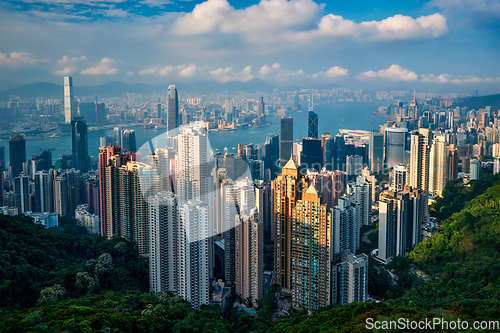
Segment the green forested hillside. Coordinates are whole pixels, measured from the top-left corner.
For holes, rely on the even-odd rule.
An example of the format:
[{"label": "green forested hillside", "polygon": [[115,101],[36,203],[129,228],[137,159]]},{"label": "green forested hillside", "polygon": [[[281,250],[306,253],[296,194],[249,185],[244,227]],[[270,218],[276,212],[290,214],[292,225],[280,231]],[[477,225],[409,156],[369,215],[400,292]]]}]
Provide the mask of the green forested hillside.
[{"label": "green forested hillside", "polygon": [[[136,290],[143,292],[148,291],[148,278],[147,261],[140,257],[134,243],[125,241],[119,237],[108,240],[102,237],[77,237],[62,233],[49,230],[45,230],[43,226],[34,224],[30,219],[21,217],[17,220],[0,214],[0,310],[5,311],[35,306],[40,298],[56,298],[75,297],[89,293],[111,290],[115,291]],[[68,230],[78,229],[74,226]]]}]

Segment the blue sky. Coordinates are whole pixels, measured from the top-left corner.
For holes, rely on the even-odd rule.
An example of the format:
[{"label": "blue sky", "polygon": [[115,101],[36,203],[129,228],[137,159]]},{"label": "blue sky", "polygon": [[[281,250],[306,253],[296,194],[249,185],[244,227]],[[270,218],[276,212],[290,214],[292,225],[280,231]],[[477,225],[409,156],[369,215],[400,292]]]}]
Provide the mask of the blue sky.
[{"label": "blue sky", "polygon": [[132,1],[56,0],[17,0],[0,3],[0,91],[19,85],[40,81],[61,83],[63,75],[71,75],[75,85],[94,85],[113,80],[154,84],[194,80],[243,81],[260,78],[278,87],[293,85],[305,87],[334,83],[353,88],[370,89],[414,89],[439,92],[470,92],[477,87],[484,94],[500,92],[500,0],[352,1],[275,0],[247,1],[210,0],[204,1],[152,0]]}]

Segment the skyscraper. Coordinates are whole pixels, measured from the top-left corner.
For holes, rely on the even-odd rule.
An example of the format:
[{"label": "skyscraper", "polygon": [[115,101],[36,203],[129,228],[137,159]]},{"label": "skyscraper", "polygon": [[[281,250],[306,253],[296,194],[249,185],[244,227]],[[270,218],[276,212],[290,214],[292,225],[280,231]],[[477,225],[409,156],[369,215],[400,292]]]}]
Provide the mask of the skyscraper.
[{"label": "skyscraper", "polygon": [[343,135],[340,133],[338,133],[335,138],[333,151],[334,165],[334,170],[345,171],[346,171],[346,152],[345,141]]},{"label": "skyscraper", "polygon": [[366,177],[358,176],[355,183],[352,187],[352,192],[356,201],[360,206],[360,219],[361,225],[371,225],[372,200],[372,187],[374,186]]},{"label": "skyscraper", "polygon": [[389,188],[390,190],[398,192],[403,191],[405,186],[409,184],[409,175],[410,171],[408,166],[407,166],[399,164],[395,165],[391,173],[390,180],[390,184]]},{"label": "skyscraper", "polygon": [[355,302],[365,302],[368,298],[368,256],[365,254],[359,254],[355,255],[350,251],[344,251],[340,257],[340,262],[332,267],[332,303],[345,304]]},{"label": "skyscraper", "polygon": [[178,95],[175,85],[171,85],[168,87],[167,106],[167,131],[175,130],[179,125],[180,120],[179,118]]},{"label": "skyscraper", "polygon": [[86,173],[89,169],[88,140],[87,133],[87,127],[86,120],[82,117],[77,116],[71,120],[72,142],[72,164],[73,168],[81,171],[81,173]]},{"label": "skyscraper", "polygon": [[21,174],[14,178],[15,204],[18,210],[18,214],[24,214],[25,212],[32,211],[30,201],[30,197],[31,193],[29,183],[29,178],[27,175]]},{"label": "skyscraper", "polygon": [[136,142],[135,131],[133,130],[125,130],[124,132],[123,130],[122,147],[122,151],[127,152],[135,153],[137,150],[136,146]]},{"label": "skyscraper", "polygon": [[79,103],[79,115],[85,119],[88,125],[89,124],[95,124],[96,122],[96,106],[94,102],[81,102],[83,103]]},{"label": "skyscraper", "polygon": [[69,124],[75,115],[74,105],[73,90],[72,81],[72,77],[64,77],[64,99],[65,119],[65,123]]},{"label": "skyscraper", "polygon": [[258,110],[258,116],[260,117],[264,116],[265,106],[264,102],[263,97],[259,97],[258,100],[257,106]]},{"label": "skyscraper", "polygon": [[11,174],[11,178],[17,177],[23,170],[23,165],[26,161],[26,144],[24,139],[21,135],[17,134],[10,139],[9,144],[9,151]]},{"label": "skyscraper", "polygon": [[120,126],[116,126],[118,127],[114,127],[114,144],[115,146],[119,146],[122,148],[123,130],[124,129]]},{"label": "skyscraper", "polygon": [[300,161],[301,169],[305,170],[310,169],[314,169],[319,172],[320,172],[322,168],[323,156],[323,151],[321,145],[321,140],[311,137],[303,138],[302,146],[302,150],[300,154]]},{"label": "skyscraper", "polygon": [[403,255],[414,246],[421,241],[421,230],[423,219],[423,207],[428,198],[419,190],[406,186],[402,192],[387,191],[381,194],[379,202],[379,258],[386,261],[397,255]]},{"label": "skyscraper", "polygon": [[429,175],[430,179],[429,184],[429,192],[435,195],[441,196],[446,184],[448,168],[447,165],[448,155],[447,144],[444,135],[442,136],[438,136],[434,138],[433,143],[430,150],[429,165]]},{"label": "skyscraper", "polygon": [[459,156],[458,149],[451,145],[448,148],[448,156],[447,165],[448,169],[447,176],[447,180],[453,180],[458,178],[458,162]]},{"label": "skyscraper", "polygon": [[34,174],[35,190],[35,206],[33,211],[42,213],[47,212],[54,212],[53,205],[54,200],[53,197],[53,184],[52,173],[44,171],[39,171]]},{"label": "skyscraper", "polygon": [[253,302],[255,302],[263,297],[263,268],[264,264],[263,260],[264,230],[263,223],[258,218],[258,210],[252,209],[248,215],[241,216],[241,223],[235,229],[235,245],[236,249],[235,254],[235,285],[236,293],[244,299],[249,299]]},{"label": "skyscraper", "polygon": [[300,173],[300,167],[296,165],[291,156],[289,160],[283,168],[281,173],[274,181],[274,231],[275,235],[274,242],[274,247],[275,283],[285,290],[290,292],[292,288],[292,278],[291,274],[292,268],[292,212],[296,204],[296,201],[300,199],[300,194],[304,186]]},{"label": "skyscraper", "polygon": [[[271,177],[273,180],[278,173],[279,173],[280,159],[280,144],[279,135],[275,133],[270,133],[267,137],[267,143],[269,143],[270,147],[269,167],[271,170]],[[266,154],[266,158],[267,160],[267,156]]]},{"label": "skyscraper", "polygon": [[432,139],[432,132],[428,129],[419,129],[418,131],[414,131],[411,136],[410,165],[410,169],[409,186],[413,188],[421,190],[424,198],[422,207],[423,211],[424,221],[428,221],[429,216],[428,213],[428,207],[427,198],[429,191],[429,155],[430,143]]},{"label": "skyscraper", "polygon": [[418,108],[416,100],[416,97],[415,94],[413,100],[409,103],[408,108],[408,115],[410,119],[417,120],[419,119],[419,115]]},{"label": "skyscraper", "polygon": [[331,281],[330,266],[331,254],[331,215],[326,206],[320,204],[320,198],[312,184],[296,203],[292,210],[291,245],[291,279],[292,307],[314,310],[330,305],[331,291],[330,287]]},{"label": "skyscraper", "polygon": [[293,117],[282,117],[280,121],[280,161],[281,165],[285,165],[292,155],[293,153]]},{"label": "skyscraper", "polygon": [[309,111],[308,116],[308,137],[318,139],[319,135],[318,130],[318,116],[315,112],[311,111]]},{"label": "skyscraper", "polygon": [[341,252],[349,250],[355,254],[359,246],[359,236],[361,226],[360,215],[361,215],[360,206],[357,202],[355,197],[351,195],[352,196],[343,196],[338,199],[338,203],[331,211],[332,216],[331,220],[332,228],[331,234],[332,244],[332,254],[338,254]]},{"label": "skyscraper", "polygon": [[397,164],[404,164],[404,160],[405,152],[407,149],[407,138],[408,128],[385,128],[385,151],[384,168],[391,168]]},{"label": "skyscraper", "polygon": [[383,134],[379,133],[370,133],[369,144],[369,165],[372,172],[377,173],[384,169],[384,138]]}]

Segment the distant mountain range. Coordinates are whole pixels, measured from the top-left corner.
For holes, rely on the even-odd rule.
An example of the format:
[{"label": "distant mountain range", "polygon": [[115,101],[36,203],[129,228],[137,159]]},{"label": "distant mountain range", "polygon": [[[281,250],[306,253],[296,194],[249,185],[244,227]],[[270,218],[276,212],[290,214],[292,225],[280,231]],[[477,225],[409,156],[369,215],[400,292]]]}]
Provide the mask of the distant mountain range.
[{"label": "distant mountain range", "polygon": [[[250,92],[272,92],[274,87],[262,80],[258,79],[254,79],[247,82],[234,81],[223,83],[212,81],[194,81],[186,83],[182,82],[174,83],[180,92],[206,94],[223,92],[234,93],[239,91]],[[128,84],[116,81],[111,81],[104,84],[96,86],[74,86],[73,89],[74,96],[79,97],[97,96],[105,98],[110,97],[120,97],[128,93],[143,94],[148,94],[159,93],[164,90],[168,89],[169,84],[154,85],[140,84]],[[0,101],[7,101],[11,98],[31,99],[32,98],[54,98],[63,99],[63,86],[47,82],[38,82],[17,87],[0,93]]]},{"label": "distant mountain range", "polygon": [[490,95],[475,97],[470,97],[452,105],[452,107],[467,107],[470,109],[476,109],[476,110],[490,106],[492,107],[492,111],[496,111],[500,110],[500,94],[493,94],[495,95]]}]

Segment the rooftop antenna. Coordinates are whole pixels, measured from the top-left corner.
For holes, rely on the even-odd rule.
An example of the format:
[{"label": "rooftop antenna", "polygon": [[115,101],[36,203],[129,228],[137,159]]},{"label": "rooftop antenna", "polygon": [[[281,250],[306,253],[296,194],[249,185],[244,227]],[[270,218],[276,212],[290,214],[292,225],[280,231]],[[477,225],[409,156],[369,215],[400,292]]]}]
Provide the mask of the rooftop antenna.
[{"label": "rooftop antenna", "polygon": [[313,97],[314,91],[313,89],[311,95],[310,104],[309,111],[313,111]]}]

